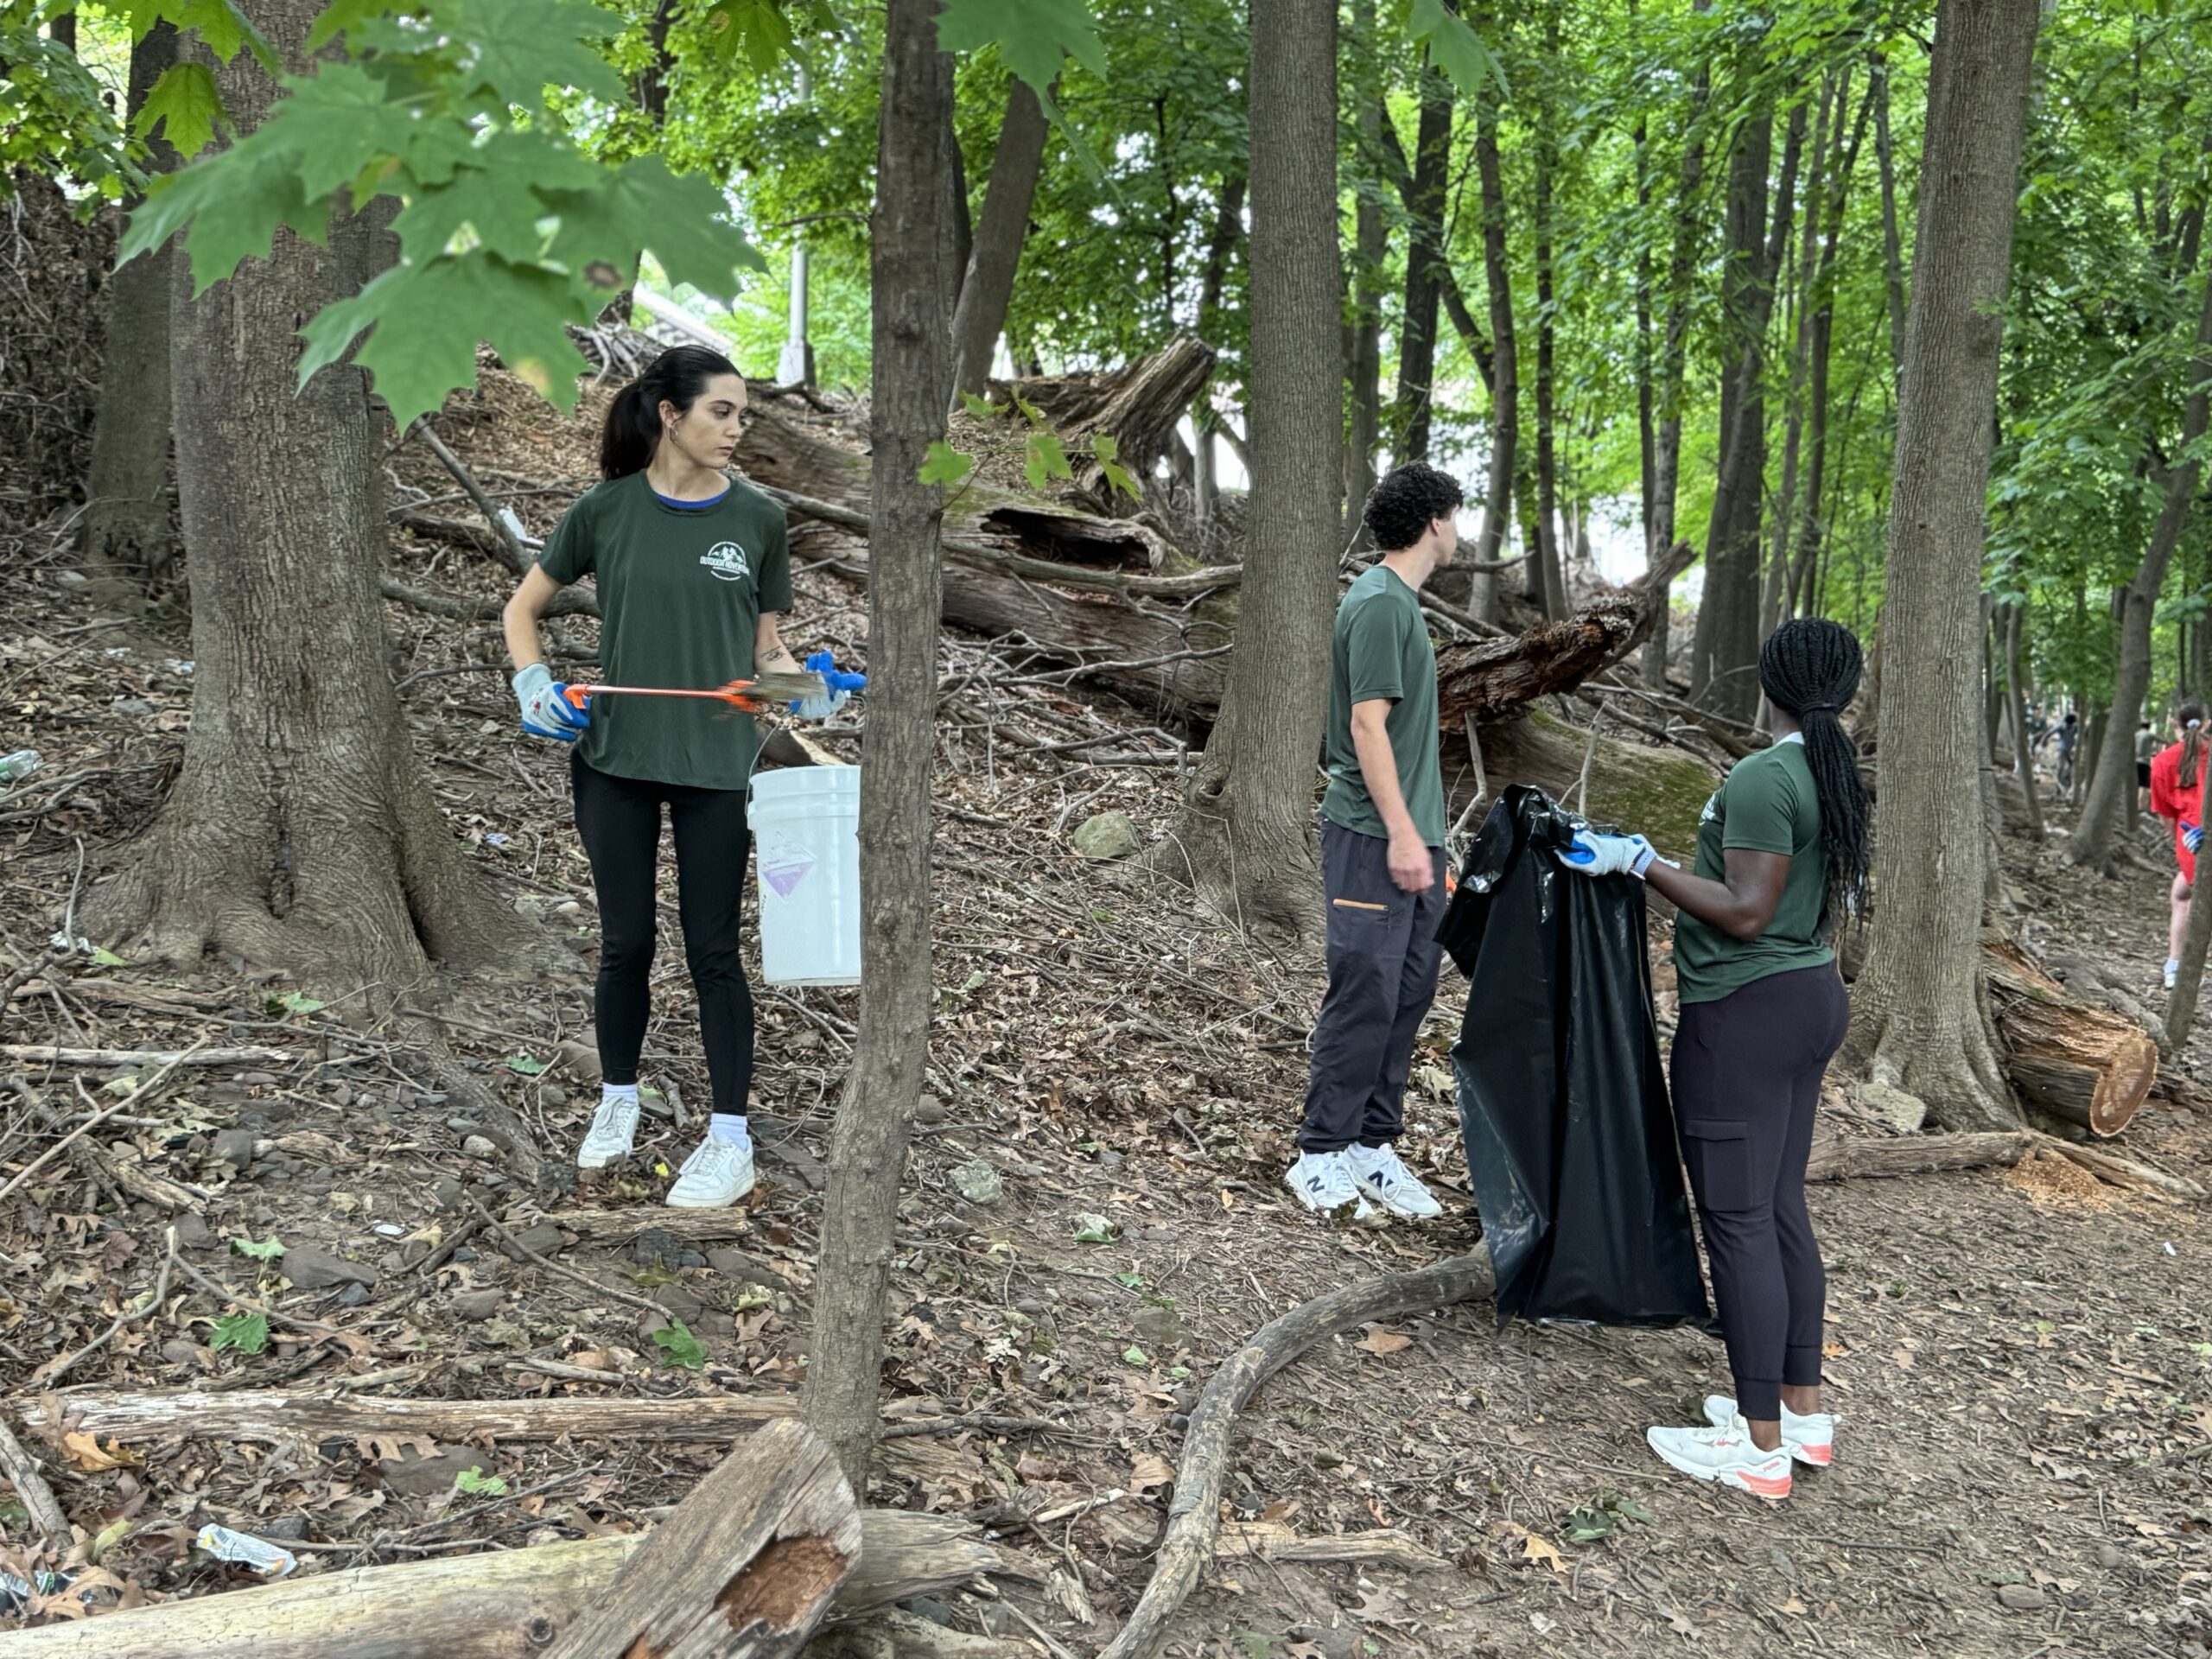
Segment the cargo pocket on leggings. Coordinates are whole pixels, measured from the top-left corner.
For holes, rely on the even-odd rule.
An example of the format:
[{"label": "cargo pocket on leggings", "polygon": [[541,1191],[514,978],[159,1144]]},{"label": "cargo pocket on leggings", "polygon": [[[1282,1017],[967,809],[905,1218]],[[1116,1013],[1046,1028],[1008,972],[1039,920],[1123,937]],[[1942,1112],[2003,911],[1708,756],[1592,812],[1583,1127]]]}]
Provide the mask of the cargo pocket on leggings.
[{"label": "cargo pocket on leggings", "polygon": [[1725,1213],[1748,1210],[1752,1205],[1748,1124],[1738,1120],[1688,1120],[1681,1125],[1685,1158],[1699,1203],[1710,1211]]}]

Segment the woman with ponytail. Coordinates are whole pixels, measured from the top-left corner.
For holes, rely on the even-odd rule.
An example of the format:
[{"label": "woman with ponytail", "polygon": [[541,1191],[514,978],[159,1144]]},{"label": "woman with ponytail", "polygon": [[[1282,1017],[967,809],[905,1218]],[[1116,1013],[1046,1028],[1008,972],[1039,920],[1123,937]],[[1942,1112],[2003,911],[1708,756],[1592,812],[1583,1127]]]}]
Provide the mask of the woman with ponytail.
[{"label": "woman with ponytail", "polygon": [[2190,699],[2177,705],[2171,722],[2177,741],[2151,761],[2150,792],[2152,812],[2173,822],[2177,874],[2171,886],[2169,951],[2163,975],[2165,989],[2175,987],[2193,887],[2196,854],[2203,835],[2207,782],[2203,760],[2206,710],[2202,702]]},{"label": "woman with ponytail", "polygon": [[[601,932],[594,1006],[603,1095],[576,1159],[581,1169],[601,1168],[632,1152],[639,1118],[639,1064],[648,1021],[648,986],[656,942],[655,887],[664,806],[673,832],[682,931],[714,1096],[707,1135],[680,1168],[666,1202],[680,1208],[734,1205],[754,1183],[747,1116],[754,1046],[753,1009],[740,955],[740,916],[749,847],[746,795],[759,744],[753,720],[709,699],[637,696],[574,704],[544,664],[537,625],[562,586],[594,575],[601,613],[598,669],[604,683],[698,690],[800,667],[778,632],[793,601],[785,514],[771,499],[725,473],[741,434],[746,384],[724,354],[690,345],[665,351],[616,397],[603,422],[600,482],[573,504],[505,607],[505,629],[524,732],[568,744],[578,830],[591,866]],[[844,690],[793,706],[804,717],[825,720],[846,700]]]},{"label": "woman with ponytail", "polygon": [[1646,1439],[1660,1457],[1681,1471],[1778,1500],[1790,1492],[1792,1461],[1823,1467],[1832,1460],[1834,1425],[1821,1402],[1825,1279],[1802,1190],[1822,1077],[1847,1030],[1849,1007],[1831,944],[1837,930],[1862,912],[1868,886],[1868,814],[1853,743],[1840,719],[1860,683],[1862,650],[1853,633],[1829,620],[1802,619],[1784,623],[1764,642],[1758,664],[1774,743],[1738,762],[1704,809],[1691,873],[1660,860],[1643,836],[1582,833],[1561,861],[1583,873],[1638,875],[1678,908],[1675,946],[1681,1007],[1669,1073],[1679,1139],[1698,1210],[1736,1394],[1706,1400],[1707,1427],[1649,1428]]}]

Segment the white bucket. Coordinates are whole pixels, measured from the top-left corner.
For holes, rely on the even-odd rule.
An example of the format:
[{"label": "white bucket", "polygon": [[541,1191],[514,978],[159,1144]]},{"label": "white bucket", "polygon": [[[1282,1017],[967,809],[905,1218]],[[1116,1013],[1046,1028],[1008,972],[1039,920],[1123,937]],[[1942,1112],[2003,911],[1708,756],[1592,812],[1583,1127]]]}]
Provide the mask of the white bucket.
[{"label": "white bucket", "polygon": [[861,978],[860,887],[858,861],[859,767],[851,766],[812,766],[760,772],[752,779],[747,817],[754,839],[763,976],[771,985],[856,985]]}]

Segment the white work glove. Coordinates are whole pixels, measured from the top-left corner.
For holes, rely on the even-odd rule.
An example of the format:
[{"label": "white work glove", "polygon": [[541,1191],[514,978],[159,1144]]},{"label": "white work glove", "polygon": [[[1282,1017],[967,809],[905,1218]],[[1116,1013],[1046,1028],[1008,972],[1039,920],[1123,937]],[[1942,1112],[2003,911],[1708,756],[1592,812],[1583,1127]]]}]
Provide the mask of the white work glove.
[{"label": "white work glove", "polygon": [[1590,875],[1626,874],[1642,879],[1657,853],[1643,836],[1605,835],[1585,830],[1577,831],[1571,847],[1555,849],[1558,859],[1567,869]]},{"label": "white work glove", "polygon": [[530,734],[567,743],[574,743],[589,726],[588,706],[579,709],[566,698],[567,685],[554,681],[548,668],[542,662],[523,669],[513,677],[511,683],[518,699],[524,729]]}]

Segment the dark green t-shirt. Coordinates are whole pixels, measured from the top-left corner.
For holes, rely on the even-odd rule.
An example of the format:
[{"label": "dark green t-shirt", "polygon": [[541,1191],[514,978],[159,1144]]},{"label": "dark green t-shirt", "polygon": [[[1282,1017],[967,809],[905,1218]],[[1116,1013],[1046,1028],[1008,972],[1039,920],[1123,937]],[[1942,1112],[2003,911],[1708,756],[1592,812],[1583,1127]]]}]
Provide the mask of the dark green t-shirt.
[{"label": "dark green t-shirt", "polygon": [[[785,515],[777,504],[741,481],[710,505],[677,506],[663,500],[642,473],[595,485],[575,501],[546,543],[539,566],[563,586],[594,575],[601,610],[599,679],[608,683],[706,690],[753,675],[756,627],[762,613],[788,613],[792,599]],[[711,700],[612,696],[593,700],[589,726],[576,750],[587,765],[611,775],[712,789],[743,789],[748,782],[758,741],[752,717]]]},{"label": "dark green t-shirt", "polygon": [[1739,760],[1703,809],[1693,872],[1701,879],[1725,880],[1725,851],[1738,849],[1785,855],[1792,860],[1780,903],[1768,928],[1753,941],[1737,940],[1683,912],[1677,916],[1674,951],[1681,1003],[1716,1001],[1764,976],[1832,963],[1834,953],[1819,935],[1828,864],[1821,842],[1821,822],[1816,791],[1802,742],[1790,738]]},{"label": "dark green t-shirt", "polygon": [[1446,833],[1446,804],[1441,781],[1435,652],[1414,589],[1384,564],[1377,563],[1354,580],[1339,607],[1333,630],[1329,715],[1324,754],[1329,779],[1321,810],[1325,817],[1342,827],[1381,838],[1389,835],[1367,788],[1353,743],[1351,723],[1353,704],[1379,698],[1392,702],[1386,725],[1401,791],[1414,825],[1427,846],[1442,847]]}]

